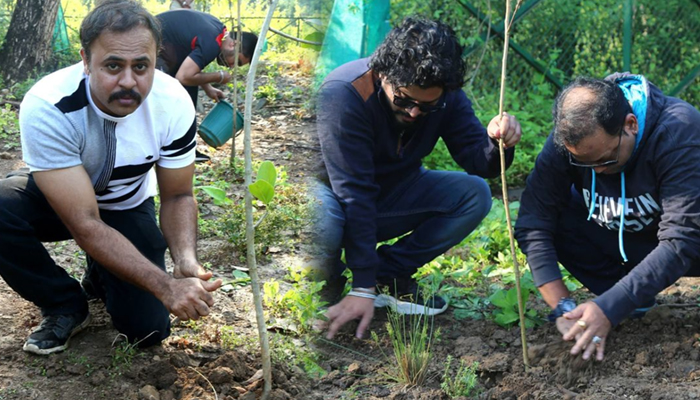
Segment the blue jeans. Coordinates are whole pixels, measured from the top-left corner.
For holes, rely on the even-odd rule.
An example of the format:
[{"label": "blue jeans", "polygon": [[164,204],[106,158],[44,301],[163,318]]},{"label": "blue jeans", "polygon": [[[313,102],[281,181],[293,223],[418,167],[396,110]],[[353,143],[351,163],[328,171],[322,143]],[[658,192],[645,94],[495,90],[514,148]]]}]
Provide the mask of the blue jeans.
[{"label": "blue jeans", "polygon": [[[393,245],[382,245],[376,250],[382,262],[377,274],[377,279],[408,278],[419,268],[459,243],[476,228],[491,209],[491,191],[483,179],[463,172],[422,170],[419,174],[397,184],[388,192],[382,191],[376,203],[377,215],[377,240],[381,242],[404,235]],[[319,184],[315,191],[319,204],[320,214],[316,232],[321,254],[325,258],[326,278],[332,281],[340,275],[345,267],[340,261],[340,255],[343,244],[345,217],[341,201],[328,186]]]}]

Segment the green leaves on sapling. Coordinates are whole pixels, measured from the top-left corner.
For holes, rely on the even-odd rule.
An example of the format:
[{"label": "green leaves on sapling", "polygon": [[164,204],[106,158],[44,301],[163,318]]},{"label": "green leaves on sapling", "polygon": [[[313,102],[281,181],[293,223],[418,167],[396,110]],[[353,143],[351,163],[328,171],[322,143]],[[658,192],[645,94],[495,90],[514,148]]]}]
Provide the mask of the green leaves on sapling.
[{"label": "green leaves on sapling", "polygon": [[269,161],[264,161],[259,167],[256,180],[253,184],[249,185],[249,189],[251,194],[266,205],[268,206],[274,196],[274,189],[277,177],[277,172],[273,163]]}]

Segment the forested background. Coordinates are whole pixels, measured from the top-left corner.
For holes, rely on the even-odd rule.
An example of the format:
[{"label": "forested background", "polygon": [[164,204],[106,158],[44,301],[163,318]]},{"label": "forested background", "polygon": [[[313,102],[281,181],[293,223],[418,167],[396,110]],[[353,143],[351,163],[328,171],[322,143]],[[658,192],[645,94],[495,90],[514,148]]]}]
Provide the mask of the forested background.
[{"label": "forested background", "polygon": [[[529,0],[522,3],[512,29],[508,69],[507,109],[517,115],[523,125],[524,136],[509,174],[515,185],[522,185],[551,127],[551,108],[553,100],[560,87],[579,75],[602,77],[617,71],[628,71],[645,76],[665,92],[681,98],[698,107],[700,103],[700,86],[695,79],[700,73],[700,0],[581,0],[575,1]],[[409,15],[419,15],[442,20],[454,28],[467,49],[468,83],[465,89],[483,122],[497,113],[503,41],[497,33],[502,32],[505,1],[473,0],[437,0],[431,1],[393,0],[391,10],[392,25]],[[443,145],[439,145],[436,151],[425,160],[428,167],[457,169]],[[625,13],[628,13],[629,48],[625,49]]]},{"label": "forested background", "polygon": [[[9,86],[33,78],[79,61],[79,28],[83,19],[99,0],[0,0],[0,77],[4,86]],[[288,35],[314,42],[321,40],[326,27],[332,1],[308,0],[280,0],[271,27]],[[238,2],[234,0],[195,0],[194,9],[210,13],[220,19],[230,30],[236,28],[237,6]],[[243,31],[259,32],[267,11],[268,1],[241,0],[241,22]],[[282,54],[290,52],[283,57],[309,58],[307,54],[301,50],[310,46],[284,38],[278,34],[270,32],[265,50],[269,54]],[[171,0],[141,0],[142,4],[154,15],[169,10]],[[52,54],[36,62],[21,63],[24,59],[37,52],[37,45],[29,38],[35,38],[45,44]],[[19,36],[25,39],[10,42],[11,36],[8,32],[13,18],[17,19],[18,14],[29,14],[30,23],[16,24],[15,29],[19,28]],[[19,58],[11,61],[6,59],[8,54],[20,54]],[[39,19],[38,14],[52,14],[47,18]],[[47,32],[42,34],[37,39],[37,32]],[[57,6],[60,2],[61,10]],[[17,68],[18,64],[25,64]]]}]

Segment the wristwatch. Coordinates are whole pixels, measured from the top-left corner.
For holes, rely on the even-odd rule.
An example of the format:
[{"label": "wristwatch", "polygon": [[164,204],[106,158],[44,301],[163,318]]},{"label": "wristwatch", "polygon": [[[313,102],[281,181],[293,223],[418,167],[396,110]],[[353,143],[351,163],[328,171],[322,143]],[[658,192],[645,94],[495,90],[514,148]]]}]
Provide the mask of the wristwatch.
[{"label": "wristwatch", "polygon": [[556,307],[548,316],[548,320],[551,322],[555,322],[557,318],[561,317],[564,314],[571,311],[576,308],[577,304],[572,298],[568,297],[564,297],[559,300]]}]

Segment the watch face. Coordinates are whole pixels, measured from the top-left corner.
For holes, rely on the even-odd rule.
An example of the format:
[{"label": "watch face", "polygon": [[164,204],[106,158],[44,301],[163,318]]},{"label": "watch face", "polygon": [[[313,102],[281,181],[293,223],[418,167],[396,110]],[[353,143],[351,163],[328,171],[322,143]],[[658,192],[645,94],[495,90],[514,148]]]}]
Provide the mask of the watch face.
[{"label": "watch face", "polygon": [[571,299],[566,299],[561,302],[560,307],[561,305],[561,309],[564,313],[569,312],[575,309],[576,307],[576,303]]}]

